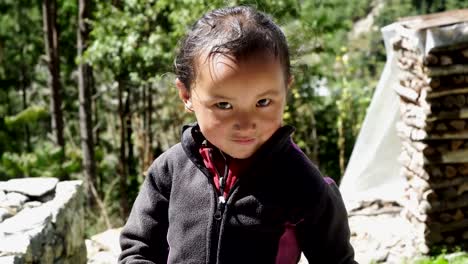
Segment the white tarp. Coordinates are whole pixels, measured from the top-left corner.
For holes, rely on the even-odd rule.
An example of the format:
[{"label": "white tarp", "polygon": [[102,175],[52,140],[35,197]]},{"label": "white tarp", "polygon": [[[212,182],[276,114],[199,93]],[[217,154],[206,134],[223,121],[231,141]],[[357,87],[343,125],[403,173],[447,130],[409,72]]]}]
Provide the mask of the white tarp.
[{"label": "white tarp", "polygon": [[349,161],[344,175],[340,185],[340,189],[346,204],[349,210],[349,204],[356,201],[380,199],[387,200],[393,200],[400,199],[403,194],[404,178],[400,176],[400,166],[397,160],[398,155],[401,151],[401,144],[396,132],[396,122],[399,118],[399,100],[396,94],[392,88],[398,81],[394,52],[390,40],[396,35],[393,24],[382,29],[387,56],[387,61],[380,79],[373,96]]},{"label": "white tarp", "polygon": [[425,55],[431,48],[468,42],[468,22],[451,24],[447,26],[441,25],[431,25],[430,29],[419,26],[435,22],[432,16],[430,20],[416,19],[395,23],[382,28],[382,32],[387,55],[387,61],[368,110],[340,185],[340,190],[348,210],[354,207],[357,202],[364,200],[374,200],[379,199],[389,201],[401,201],[404,194],[405,179],[400,173],[401,166],[397,160],[401,152],[401,143],[396,132],[396,123],[399,118],[399,99],[392,88],[398,83],[399,73],[391,41],[398,34],[404,35],[417,42],[413,44]]}]

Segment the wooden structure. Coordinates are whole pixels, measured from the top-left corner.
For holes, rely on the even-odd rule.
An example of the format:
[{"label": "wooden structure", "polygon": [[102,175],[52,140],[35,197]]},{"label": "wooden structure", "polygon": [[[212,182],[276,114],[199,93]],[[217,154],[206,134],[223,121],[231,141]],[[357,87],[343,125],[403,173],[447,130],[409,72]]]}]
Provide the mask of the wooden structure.
[{"label": "wooden structure", "polygon": [[405,18],[400,23],[402,28],[392,40],[397,64],[400,70],[399,83],[393,88],[400,98],[400,110],[401,118],[397,125],[397,132],[402,141],[403,148],[399,160],[402,165],[401,173],[406,177],[408,183],[405,192],[404,214],[414,227],[414,248],[421,253],[428,253],[432,246],[440,244],[456,244],[465,247],[468,241],[468,21],[468,9],[422,16]]}]

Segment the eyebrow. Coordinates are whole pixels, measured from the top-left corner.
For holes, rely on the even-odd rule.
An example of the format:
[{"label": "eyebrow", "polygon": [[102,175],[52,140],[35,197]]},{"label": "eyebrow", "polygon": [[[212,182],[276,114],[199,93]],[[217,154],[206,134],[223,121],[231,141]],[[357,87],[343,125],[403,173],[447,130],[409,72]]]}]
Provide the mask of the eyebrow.
[{"label": "eyebrow", "polygon": [[257,97],[263,97],[267,95],[270,95],[275,96],[280,94],[279,90],[275,89],[270,89],[268,90],[267,90],[264,92],[258,95],[260,96]]},{"label": "eyebrow", "polygon": [[232,100],[232,98],[221,95],[210,95],[208,98],[211,100]]},{"label": "eyebrow", "polygon": [[[233,100],[233,98],[220,94],[212,94],[207,97],[208,100],[224,100],[228,101]],[[260,98],[270,95],[271,96],[276,96],[280,94],[280,93],[281,92],[276,89],[269,89],[259,94],[257,97]]]}]

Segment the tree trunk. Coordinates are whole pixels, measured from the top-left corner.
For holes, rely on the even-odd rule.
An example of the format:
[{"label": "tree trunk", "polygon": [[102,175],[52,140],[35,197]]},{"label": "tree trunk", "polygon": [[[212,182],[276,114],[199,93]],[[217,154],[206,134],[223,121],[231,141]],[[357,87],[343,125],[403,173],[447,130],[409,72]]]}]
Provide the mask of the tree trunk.
[{"label": "tree trunk", "polygon": [[146,124],[147,146],[145,157],[146,162],[145,163],[145,170],[150,166],[153,160],[153,136],[152,129],[151,125],[152,123],[153,103],[153,99],[152,86],[148,84],[147,104],[148,104],[147,108],[146,121],[145,119]]},{"label": "tree trunk", "polygon": [[57,145],[61,147],[64,156],[65,153],[65,143],[63,133],[64,127],[63,116],[61,107],[62,101],[60,78],[59,50],[58,43],[59,35],[57,25],[57,0],[43,0],[42,4],[43,12],[43,21],[45,42],[45,46],[48,64],[49,73],[48,84],[51,90],[51,102],[50,106],[52,118],[51,125],[52,123],[52,129]]},{"label": "tree trunk", "polygon": [[126,86],[126,90],[127,96],[125,102],[125,106],[124,113],[126,125],[126,132],[127,156],[127,169],[128,175],[132,176],[136,175],[136,171],[134,154],[133,150],[132,133],[133,135],[132,122],[132,115],[130,106],[132,97],[132,92],[129,86]]},{"label": "tree trunk", "polygon": [[139,145],[140,163],[140,167],[139,171],[144,173],[146,169],[146,162],[147,164],[146,158],[148,146],[148,137],[147,132],[148,134],[147,125],[147,118],[148,114],[147,107],[147,90],[149,89],[149,85],[147,84],[148,85],[143,85],[141,101],[142,105],[142,128],[138,132],[140,140]]},{"label": "tree trunk", "polygon": [[[78,68],[79,108],[81,144],[83,156],[83,164],[85,180],[85,193],[92,194],[91,190],[91,186],[96,186],[96,169],[94,152],[93,135],[92,130],[93,126],[92,117],[92,88],[91,84],[92,69],[88,63],[79,62]],[[90,15],[90,0],[79,0],[78,20],[77,41],[78,58],[81,58],[86,48],[86,44],[88,40],[89,32],[89,28],[86,22]],[[88,205],[94,207],[96,200],[90,195],[88,197]]]},{"label": "tree trunk", "polygon": [[118,108],[120,124],[120,139],[119,170],[120,179],[119,183],[120,189],[120,213],[122,218],[125,219],[127,218],[129,210],[127,192],[127,182],[128,172],[127,168],[126,147],[126,120],[124,107],[123,102],[123,91],[125,88],[123,79],[119,76],[117,81],[118,83]]},{"label": "tree trunk", "polygon": [[[99,117],[99,97],[97,94],[95,83],[94,75],[92,75],[91,81],[92,93],[92,110],[91,110],[94,116],[94,121],[95,125],[93,128],[93,138],[95,146],[100,146],[100,139],[101,123]],[[103,196],[104,192],[103,191],[103,176],[101,171],[97,170],[96,173],[97,181],[98,185],[96,186],[97,192],[100,196]]]},{"label": "tree trunk", "polygon": [[[21,65],[20,78],[21,78],[20,83],[21,88],[22,92],[22,98],[23,110],[24,110],[28,107],[27,100],[27,87],[29,84],[29,78],[27,77],[27,73],[24,65]],[[25,137],[26,147],[27,152],[31,152],[32,151],[31,140],[30,132],[28,124],[24,124],[25,133]]]},{"label": "tree trunk", "polygon": [[[108,229],[112,228],[108,215],[107,210],[96,189],[96,166],[93,140],[92,103],[93,99],[92,96],[94,83],[93,82],[93,71],[90,65],[81,61],[78,65],[78,75],[79,97],[80,106],[79,108],[80,126],[81,144],[83,155],[83,163],[85,179],[85,187],[88,197],[87,201],[90,208],[93,208],[98,205]],[[86,20],[90,19],[91,11],[91,0],[79,0],[77,40],[78,58],[81,59],[83,54],[87,47],[90,29]]]}]

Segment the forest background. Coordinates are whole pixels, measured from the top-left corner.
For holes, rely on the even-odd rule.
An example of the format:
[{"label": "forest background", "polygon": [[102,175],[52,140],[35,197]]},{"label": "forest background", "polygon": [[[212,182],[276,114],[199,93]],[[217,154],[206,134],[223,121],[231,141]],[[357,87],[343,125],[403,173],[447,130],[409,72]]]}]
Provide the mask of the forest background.
[{"label": "forest background", "polygon": [[160,153],[178,141],[181,125],[193,121],[193,116],[185,112],[176,92],[172,67],[178,41],[187,29],[202,13],[214,8],[228,5],[249,4],[272,15],[285,31],[290,45],[295,83],[290,94],[284,118],[285,122],[296,127],[294,139],[309,157],[317,163],[323,173],[340,181],[385,62],[386,56],[380,29],[404,16],[417,15],[468,7],[468,0],[258,0],[252,1],[186,0],[0,0],[0,181],[21,177],[57,177],[62,180],[79,179],[84,180],[87,194],[87,236],[109,228],[123,225],[144,177],[145,170]]}]

